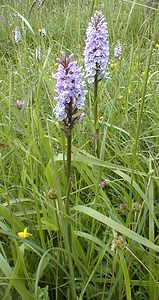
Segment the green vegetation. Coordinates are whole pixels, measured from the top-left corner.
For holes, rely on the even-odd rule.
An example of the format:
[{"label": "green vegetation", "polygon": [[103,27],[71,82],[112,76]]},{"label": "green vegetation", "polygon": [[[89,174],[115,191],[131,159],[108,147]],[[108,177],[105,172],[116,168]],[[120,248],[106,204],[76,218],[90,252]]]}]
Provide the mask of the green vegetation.
[{"label": "green vegetation", "polygon": [[[78,300],[131,300],[159,300],[159,295],[159,167],[158,163],[159,157],[159,10],[151,8],[147,11],[144,0],[51,0],[0,0],[0,7],[0,147],[0,299],[7,300],[50,300],[75,300],[74,291]],[[109,31],[110,53],[110,79],[99,83],[98,88],[99,118],[98,122],[99,136],[99,156],[95,155],[93,92],[93,86],[86,84],[87,90],[85,116],[73,129],[72,162],[72,187],[69,199],[69,215],[65,214],[64,205],[67,193],[66,158],[66,140],[60,124],[56,121],[53,110],[55,106],[55,82],[51,75],[57,71],[56,58],[60,56],[60,50],[65,51],[67,55],[74,54],[84,73],[83,54],[88,23],[95,9],[101,10],[105,16]],[[119,39],[122,46],[122,60],[115,60],[113,51]],[[14,37],[16,27],[21,33],[21,40],[17,44]],[[41,49],[40,57],[36,60],[36,47]],[[46,28],[46,36],[39,33],[42,28]],[[73,267],[74,281],[72,279],[70,261]],[[67,253],[70,246],[71,252]]]}]

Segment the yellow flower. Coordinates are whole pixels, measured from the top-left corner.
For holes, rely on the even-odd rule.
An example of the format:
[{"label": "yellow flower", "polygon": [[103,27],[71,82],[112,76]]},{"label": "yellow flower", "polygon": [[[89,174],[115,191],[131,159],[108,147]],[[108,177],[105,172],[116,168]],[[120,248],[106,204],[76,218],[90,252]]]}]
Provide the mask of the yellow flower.
[{"label": "yellow flower", "polygon": [[146,71],[143,71],[141,74],[144,76],[146,73]]},{"label": "yellow flower", "polygon": [[119,101],[124,99],[124,96],[123,95],[119,95],[117,98]]},{"label": "yellow flower", "polygon": [[100,117],[98,122],[100,123],[98,124],[102,124],[103,122],[103,116]]},{"label": "yellow flower", "polygon": [[111,69],[116,69],[117,67],[117,63],[111,63],[110,66]]},{"label": "yellow flower", "polygon": [[[144,76],[146,75],[146,70],[142,72],[141,75]],[[149,70],[149,76],[151,74],[151,70]]]},{"label": "yellow flower", "polygon": [[27,227],[23,229],[25,230],[22,232],[18,232],[18,236],[22,238],[27,238],[33,235],[31,235],[31,234],[27,232]]}]

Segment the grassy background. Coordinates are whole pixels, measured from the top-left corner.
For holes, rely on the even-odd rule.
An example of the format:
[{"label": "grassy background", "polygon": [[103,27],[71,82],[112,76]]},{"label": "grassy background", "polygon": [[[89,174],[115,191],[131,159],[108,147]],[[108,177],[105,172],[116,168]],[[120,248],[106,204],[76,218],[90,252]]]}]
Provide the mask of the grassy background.
[{"label": "grassy background", "polygon": [[[71,285],[66,250],[63,244],[63,234],[61,226],[63,216],[62,207],[66,194],[65,159],[64,155],[66,148],[65,138],[53,114],[55,90],[52,75],[57,70],[56,59],[62,50],[68,54],[75,53],[75,58],[83,68],[83,51],[85,43],[85,34],[88,22],[95,9],[102,10],[108,24],[110,47],[110,80],[100,83],[99,103],[100,113],[99,119],[101,148],[100,159],[94,157],[93,101],[93,87],[87,86],[88,91],[85,116],[82,122],[75,127],[73,134],[73,186],[71,194],[71,214],[69,219],[72,230],[72,240],[75,281],[78,299],[148,299],[155,300],[159,299],[158,229],[159,169],[158,165],[159,141],[158,127],[159,121],[159,106],[158,102],[159,92],[159,42],[158,38],[159,28],[158,11],[151,9],[148,13],[144,1],[107,0],[103,1],[83,0],[70,1],[56,0],[52,1],[8,0],[1,0],[0,19],[0,127],[0,237],[0,297],[5,300],[16,299],[70,299],[69,289]],[[122,45],[122,60],[116,63],[113,56],[113,50],[119,38]],[[114,252],[110,245],[119,232],[127,246],[122,249],[122,241]],[[20,239],[17,234],[26,227],[32,235],[29,239]],[[21,43],[16,44],[14,40],[14,31],[18,26],[22,35]],[[26,103],[23,110],[17,110],[16,100],[22,100]],[[35,57],[36,46],[41,48],[41,58],[38,62]],[[39,28],[46,28],[46,37],[39,36]],[[107,185],[103,190],[98,184],[104,180],[109,180]]]}]

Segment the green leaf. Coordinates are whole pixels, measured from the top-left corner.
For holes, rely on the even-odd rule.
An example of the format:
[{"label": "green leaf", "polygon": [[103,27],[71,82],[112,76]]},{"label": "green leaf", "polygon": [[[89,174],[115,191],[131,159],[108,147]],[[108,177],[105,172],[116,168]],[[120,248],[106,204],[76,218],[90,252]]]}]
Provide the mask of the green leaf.
[{"label": "green leaf", "polygon": [[38,287],[38,292],[37,299],[40,300],[49,300],[50,299],[49,296],[48,290],[48,286],[47,286],[43,288]]},{"label": "green leaf", "polygon": [[[99,159],[93,156],[86,152],[85,152],[81,154],[77,152],[79,150],[75,149],[74,150],[75,153],[72,153],[72,161],[77,161],[81,163],[83,163],[90,166],[99,166],[105,168],[106,168],[115,172],[115,174],[117,170],[120,171],[124,171],[128,173],[131,173],[132,170],[129,168],[124,167],[120,165],[115,164]],[[54,160],[57,161],[63,161],[63,155],[64,154],[60,153],[54,157]],[[139,175],[144,176],[148,176],[146,173],[138,171],[137,171],[133,173],[137,173]]]},{"label": "green leaf", "polygon": [[122,251],[119,251],[120,262],[121,264],[122,270],[124,275],[125,281],[126,290],[127,300],[131,300],[132,299],[131,296],[131,292],[130,281],[129,274],[125,259]]},{"label": "green leaf", "polygon": [[51,249],[50,249],[44,253],[39,262],[36,274],[35,287],[35,295],[37,295],[38,289],[38,282],[42,276],[45,269],[48,266],[50,259],[47,255],[48,253]]},{"label": "green leaf", "polygon": [[[12,270],[12,269],[5,258],[0,253],[0,268],[6,277],[8,278],[10,277],[11,284],[17,291],[21,296],[23,300],[35,300],[35,299],[32,295],[26,288],[23,280],[22,280],[18,278],[16,279],[14,275],[14,270]],[[13,279],[12,277],[13,275]]]},{"label": "green leaf", "polygon": [[72,208],[72,209],[86,214],[87,215],[97,220],[115,230],[120,233],[137,242],[147,247],[152,249],[157,252],[159,252],[159,247],[147,239],[139,235],[131,230],[127,228],[123,225],[115,221],[99,212],[91,208],[82,205],[78,205]]},{"label": "green leaf", "polygon": [[25,17],[20,14],[19,12],[9,5],[3,5],[3,7],[8,7],[16,13],[22,20],[30,30],[33,34],[34,32],[30,24]]}]

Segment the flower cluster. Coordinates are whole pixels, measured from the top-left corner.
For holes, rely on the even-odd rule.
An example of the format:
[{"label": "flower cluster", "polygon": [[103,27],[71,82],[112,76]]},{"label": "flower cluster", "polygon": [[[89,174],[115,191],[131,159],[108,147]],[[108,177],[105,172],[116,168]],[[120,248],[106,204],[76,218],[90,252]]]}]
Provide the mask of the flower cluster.
[{"label": "flower cluster", "polygon": [[122,50],[120,41],[118,41],[116,47],[114,49],[114,57],[118,59],[120,59],[121,58]]},{"label": "flower cluster", "polygon": [[57,59],[58,64],[59,64],[57,73],[53,75],[53,78],[57,81],[55,90],[56,88],[57,97],[55,98],[57,102],[57,104],[54,110],[56,117],[58,121],[62,121],[67,125],[73,125],[78,118],[79,120],[79,116],[77,116],[77,112],[79,109],[83,109],[85,105],[85,96],[86,92],[84,89],[84,84],[82,80],[83,75],[80,68],[77,66],[77,62],[76,61],[72,61],[73,55],[66,57],[65,53],[62,53],[62,57],[61,59]]},{"label": "flower cluster", "polygon": [[107,25],[105,21],[105,19],[101,12],[96,11],[94,17],[92,17],[90,22],[89,23],[86,33],[86,46],[84,52],[84,60],[86,72],[86,77],[89,83],[93,83],[95,79],[95,76],[98,76],[98,80],[102,79],[103,78],[108,78],[107,65],[108,65],[109,53],[109,49],[108,32]]}]

